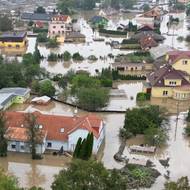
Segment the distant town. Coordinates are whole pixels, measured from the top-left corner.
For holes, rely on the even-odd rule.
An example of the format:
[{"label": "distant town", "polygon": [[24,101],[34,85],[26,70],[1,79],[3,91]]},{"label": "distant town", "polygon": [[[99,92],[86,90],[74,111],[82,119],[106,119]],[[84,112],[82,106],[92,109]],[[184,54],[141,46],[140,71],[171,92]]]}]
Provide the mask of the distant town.
[{"label": "distant town", "polygon": [[0,0],[0,189],[5,190],[104,190],[150,189],[157,190],[185,190],[190,189],[190,160],[190,61],[190,0],[184,0],[41,0]]}]

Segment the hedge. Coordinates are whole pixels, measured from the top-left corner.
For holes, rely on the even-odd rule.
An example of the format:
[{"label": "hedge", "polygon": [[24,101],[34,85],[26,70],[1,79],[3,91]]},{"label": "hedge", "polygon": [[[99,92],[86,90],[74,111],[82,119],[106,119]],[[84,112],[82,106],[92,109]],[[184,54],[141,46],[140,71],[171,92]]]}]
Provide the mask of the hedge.
[{"label": "hedge", "polygon": [[127,32],[123,31],[107,30],[105,29],[99,29],[100,34],[101,33],[115,35],[127,35]]},{"label": "hedge", "polygon": [[33,32],[36,33],[48,33],[48,29],[44,28],[35,28],[37,27],[33,28]]}]

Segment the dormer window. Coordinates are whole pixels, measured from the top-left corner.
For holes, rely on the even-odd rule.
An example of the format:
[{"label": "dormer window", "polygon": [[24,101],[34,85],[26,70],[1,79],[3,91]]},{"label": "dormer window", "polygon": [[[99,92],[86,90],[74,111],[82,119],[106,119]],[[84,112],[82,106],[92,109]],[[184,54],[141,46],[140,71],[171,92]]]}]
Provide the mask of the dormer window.
[{"label": "dormer window", "polygon": [[182,61],[183,65],[187,65],[188,63],[188,61],[186,60],[184,60]]},{"label": "dormer window", "polygon": [[176,81],[171,81],[168,83],[172,86],[176,86]]},{"label": "dormer window", "polygon": [[39,125],[39,129],[42,129],[44,127],[41,125]]},{"label": "dormer window", "polygon": [[60,133],[64,133],[64,128],[61,128],[60,131]]}]

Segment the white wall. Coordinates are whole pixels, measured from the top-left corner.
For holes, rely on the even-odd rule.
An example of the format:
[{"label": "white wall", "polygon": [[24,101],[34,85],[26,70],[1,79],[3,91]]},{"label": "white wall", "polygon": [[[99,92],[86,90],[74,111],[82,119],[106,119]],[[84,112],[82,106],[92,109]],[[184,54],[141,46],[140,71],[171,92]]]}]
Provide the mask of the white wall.
[{"label": "white wall", "polygon": [[[82,129],[77,129],[77,130],[70,134],[68,140],[68,150],[73,152],[79,138],[81,137],[82,139],[86,138],[89,132],[88,130]],[[95,137],[94,136],[93,152],[95,154],[97,153],[105,137],[105,127],[102,121],[100,128],[100,135],[98,139]]]},{"label": "white wall", "polygon": [[[15,141],[8,141],[8,145],[7,149],[8,151],[17,152],[30,153],[30,147],[28,143]],[[41,154],[44,153],[45,149],[45,145],[44,147],[45,144],[40,144],[36,146],[36,152],[37,154]],[[16,147],[14,150],[12,147],[12,145],[15,145]],[[21,146],[25,147],[23,148],[25,149],[21,149]]]},{"label": "white wall", "polygon": [[[63,145],[63,149],[66,151],[68,151],[68,143],[63,141],[59,141],[47,140],[45,145],[46,149],[51,150],[55,150],[59,151]],[[50,147],[48,147],[48,143],[51,143],[53,145]]]}]

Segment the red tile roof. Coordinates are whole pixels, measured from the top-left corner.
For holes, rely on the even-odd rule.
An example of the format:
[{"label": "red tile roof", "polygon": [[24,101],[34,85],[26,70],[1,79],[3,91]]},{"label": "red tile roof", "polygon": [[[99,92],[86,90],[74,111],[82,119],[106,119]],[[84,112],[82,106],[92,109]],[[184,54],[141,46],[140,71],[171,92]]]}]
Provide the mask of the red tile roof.
[{"label": "red tile roof", "polygon": [[[47,131],[47,140],[65,141],[68,139],[68,135],[78,129],[84,129],[88,131],[93,133],[96,138],[98,138],[100,134],[99,130],[102,120],[101,118],[95,115],[90,114],[85,116],[75,117],[64,116],[56,115],[52,115],[42,114],[39,112],[34,112],[35,117],[36,116],[38,125],[41,125],[43,130]],[[13,128],[17,127],[21,128],[21,126],[25,126],[25,117],[26,113],[22,112],[6,112],[7,122],[7,128]],[[64,132],[61,132],[61,129],[64,129]]]},{"label": "red tile roof", "polygon": [[[29,138],[28,140],[28,134],[29,132],[27,128],[23,127],[9,127],[6,132],[6,137],[7,139],[15,141],[28,142]],[[43,140],[47,135],[47,131],[43,130],[40,130],[40,137],[39,141]]]},{"label": "red tile roof", "polygon": [[66,21],[70,18],[69,17],[68,15],[55,15],[57,16],[53,16],[52,19],[52,20],[57,21],[61,21],[68,22]]},{"label": "red tile roof", "polygon": [[139,41],[142,49],[144,49],[158,46],[158,44],[154,39],[153,37],[149,36],[145,36],[145,37],[140,39]]}]

